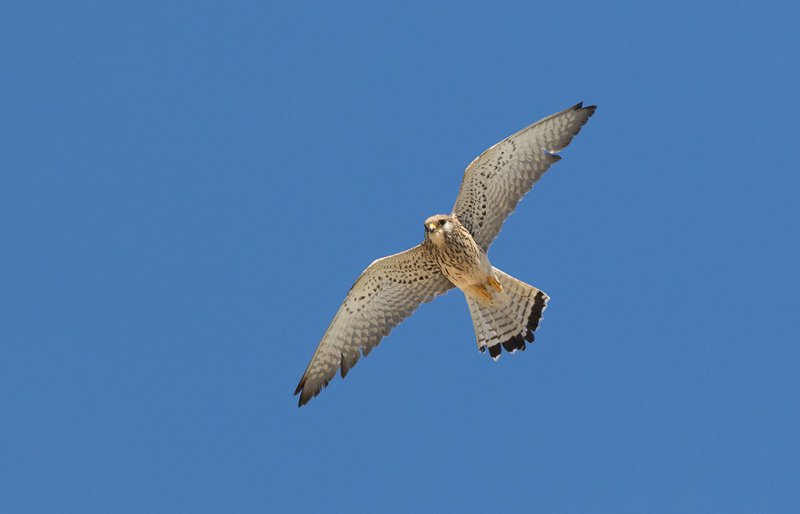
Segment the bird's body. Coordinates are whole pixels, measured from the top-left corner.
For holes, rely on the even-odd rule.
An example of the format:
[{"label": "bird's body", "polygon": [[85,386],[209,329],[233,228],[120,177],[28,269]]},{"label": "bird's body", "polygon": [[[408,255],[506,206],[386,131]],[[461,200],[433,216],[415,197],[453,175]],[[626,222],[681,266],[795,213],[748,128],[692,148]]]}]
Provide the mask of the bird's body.
[{"label": "bird's body", "polygon": [[296,389],[300,407],[319,393],[340,370],[343,378],[362,355],[366,356],[390,331],[421,304],[456,287],[464,293],[472,319],[479,350],[483,352],[488,348],[491,357],[497,360],[503,348],[510,353],[525,349],[525,342],[531,342],[549,298],[544,292],[513,277],[492,266],[487,255],[489,246],[499,232],[503,222],[523,196],[551,165],[561,159],[556,153],[567,146],[594,112],[595,106],[586,107],[578,104],[527,127],[483,152],[466,169],[453,212],[430,217],[426,220],[424,242],[406,251],[376,260],[357,279],[325,333]]},{"label": "bird's body", "polygon": [[442,215],[429,217],[425,223],[425,239],[423,246],[427,245],[444,276],[448,279],[466,295],[473,298],[480,303],[491,304],[493,300],[491,289],[501,293],[502,288],[498,282],[487,255],[477,244],[467,229],[463,227],[455,215]]}]

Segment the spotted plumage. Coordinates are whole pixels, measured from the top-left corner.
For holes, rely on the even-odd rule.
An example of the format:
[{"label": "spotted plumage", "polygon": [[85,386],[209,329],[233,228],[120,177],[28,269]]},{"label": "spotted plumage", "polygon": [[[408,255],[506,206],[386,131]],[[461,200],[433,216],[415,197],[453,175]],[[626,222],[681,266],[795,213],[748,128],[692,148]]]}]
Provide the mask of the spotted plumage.
[{"label": "spotted plumage", "polygon": [[486,150],[467,167],[453,211],[450,215],[439,214],[426,219],[424,240],[421,244],[404,252],[376,260],[357,279],[322,338],[294,394],[300,394],[299,405],[303,405],[322,390],[340,369],[343,378],[362,356],[366,356],[389,332],[423,303],[456,287],[464,292],[472,319],[479,349],[482,353],[488,348],[491,358],[497,359],[504,348],[509,353],[524,349],[531,342],[549,298],[544,292],[512,277],[492,266],[486,252],[507,218],[522,197],[559,157],[556,153],[566,147],[595,111],[595,106],[585,107],[578,104],[529,126]]}]

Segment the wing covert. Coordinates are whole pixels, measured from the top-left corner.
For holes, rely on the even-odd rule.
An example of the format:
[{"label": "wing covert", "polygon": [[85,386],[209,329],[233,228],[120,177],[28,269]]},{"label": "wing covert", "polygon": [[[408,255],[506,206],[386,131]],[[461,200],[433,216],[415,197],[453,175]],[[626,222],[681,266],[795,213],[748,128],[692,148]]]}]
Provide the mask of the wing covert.
[{"label": "wing covert", "polygon": [[304,405],[324,388],[340,368],[343,379],[359,359],[362,352],[365,357],[396,326],[412,313],[420,304],[446,292],[455,286],[441,272],[438,265],[424,245],[419,245],[406,251],[376,260],[356,280],[325,333],[298,385],[294,395],[300,394],[298,407]]},{"label": "wing covert", "polygon": [[584,107],[579,103],[574,106],[545,118],[523,129],[486,150],[466,168],[453,212],[470,233],[481,248],[486,251],[499,232],[504,221],[515,208],[519,201],[559,157],[556,153],[566,147],[596,110],[595,106]]}]

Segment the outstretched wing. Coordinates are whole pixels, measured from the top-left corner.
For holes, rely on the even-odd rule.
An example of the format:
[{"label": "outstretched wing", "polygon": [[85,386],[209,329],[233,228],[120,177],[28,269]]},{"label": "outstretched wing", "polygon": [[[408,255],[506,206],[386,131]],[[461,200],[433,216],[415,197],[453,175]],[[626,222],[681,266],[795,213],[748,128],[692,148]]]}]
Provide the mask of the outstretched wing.
[{"label": "outstretched wing", "polygon": [[299,406],[304,405],[326,386],[340,368],[343,378],[359,359],[362,351],[365,357],[396,326],[412,313],[421,303],[430,301],[437,295],[443,294],[455,286],[441,272],[438,265],[424,245],[419,245],[406,251],[376,260],[357,279],[325,333],[297,387],[295,395],[300,393]]},{"label": "outstretched wing", "polygon": [[551,165],[561,159],[555,153],[566,147],[595,111],[595,106],[584,107],[580,103],[574,106],[536,122],[488,149],[473,161],[466,169],[453,212],[470,233],[481,248],[486,251],[501,229],[502,224],[523,196]]}]

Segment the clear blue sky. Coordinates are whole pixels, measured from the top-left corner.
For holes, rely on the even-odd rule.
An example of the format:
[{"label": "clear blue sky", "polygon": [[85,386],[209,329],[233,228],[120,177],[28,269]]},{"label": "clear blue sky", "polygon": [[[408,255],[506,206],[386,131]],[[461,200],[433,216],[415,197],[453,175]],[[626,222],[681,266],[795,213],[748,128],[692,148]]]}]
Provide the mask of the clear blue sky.
[{"label": "clear blue sky", "polygon": [[[800,424],[798,82],[797,2],[664,2],[343,3],[335,2],[17,2],[4,2],[0,16],[0,512],[797,512],[800,507]],[[580,101],[598,105],[597,113],[510,218],[489,254],[494,265],[546,291],[552,298],[533,346],[496,362],[478,353],[466,304],[457,290],[421,308],[343,379],[339,378],[302,410],[291,395],[320,338],[354,279],[374,259],[419,244],[426,216],[451,210],[464,167],[485,148],[530,123]]]}]

